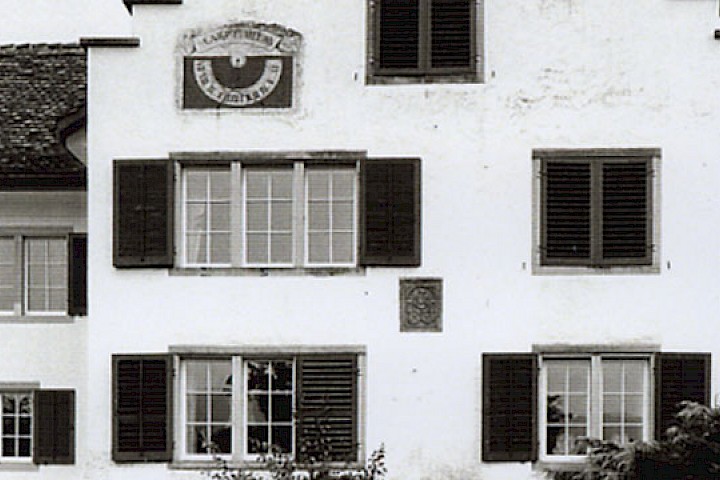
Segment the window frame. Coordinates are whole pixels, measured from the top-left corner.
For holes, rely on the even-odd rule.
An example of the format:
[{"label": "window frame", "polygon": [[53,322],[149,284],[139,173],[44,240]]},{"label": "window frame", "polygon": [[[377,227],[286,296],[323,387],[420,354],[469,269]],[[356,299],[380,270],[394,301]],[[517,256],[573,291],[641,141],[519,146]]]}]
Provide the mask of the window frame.
[{"label": "window frame", "polygon": [[[176,252],[177,268],[186,271],[233,271],[258,272],[303,270],[319,272],[326,271],[350,271],[360,268],[358,249],[361,234],[360,215],[361,202],[360,165],[365,153],[349,152],[322,152],[322,158],[317,158],[312,154],[243,154],[223,155],[219,158],[213,154],[190,154],[189,158],[183,155],[175,159],[176,178],[180,181],[181,188],[176,189],[175,203],[181,207],[176,209],[176,236],[178,248]],[[316,168],[335,170],[347,169],[353,171],[353,228],[351,244],[352,263],[341,262],[316,264],[309,261],[308,248],[308,230],[307,170]],[[187,263],[186,216],[186,171],[195,168],[218,168],[230,165],[230,264]],[[254,263],[247,260],[247,196],[247,177],[246,172],[254,169],[267,170],[280,168],[290,169],[292,173],[291,261],[280,263]]]},{"label": "window frame", "polygon": [[547,361],[589,360],[588,409],[587,425],[589,438],[601,438],[604,424],[603,415],[603,362],[607,360],[642,360],[644,365],[643,376],[643,412],[644,420],[642,441],[646,441],[652,438],[654,430],[655,388],[653,376],[655,365],[655,355],[650,353],[590,352],[579,353],[541,353],[538,357],[538,442],[539,446],[538,459],[543,466],[584,464],[587,459],[587,454],[569,455],[552,455],[547,453],[548,444],[547,433],[548,426],[547,417]]},{"label": "window frame", "polygon": [[405,68],[384,68],[379,66],[380,36],[380,4],[383,0],[367,0],[367,56],[366,79],[367,84],[467,83],[482,83],[484,59],[483,54],[483,40],[484,0],[468,0],[470,8],[470,61],[468,66],[458,67],[435,67],[430,66],[431,56],[432,31],[430,27],[431,17],[429,13],[432,0],[419,0],[418,15],[419,19],[418,32],[418,66]]},{"label": "window frame", "polygon": [[[539,148],[532,151],[533,173],[532,269],[532,274],[634,274],[639,273],[654,274],[660,272],[661,245],[661,150],[656,148]],[[648,218],[647,222],[646,241],[650,248],[648,260],[627,258],[603,260],[601,250],[602,227],[600,218],[602,214],[602,190],[598,185],[602,177],[596,172],[606,163],[625,163],[639,160],[646,160],[649,170],[648,176],[647,205]],[[546,229],[545,206],[546,202],[545,167],[547,161],[577,163],[588,163],[591,171],[590,225],[590,258],[572,259],[568,258],[554,259],[548,264],[543,249],[546,244]]]},{"label": "window frame", "polygon": [[[15,320],[29,321],[46,320],[59,320],[70,317],[70,273],[71,259],[69,254],[70,240],[72,233],[72,228],[68,227],[47,228],[43,227],[24,227],[0,229],[0,238],[11,239],[14,245],[14,253],[15,281],[13,286],[14,294],[14,305],[12,311],[6,310],[0,311],[0,321]],[[29,307],[28,241],[34,239],[49,239],[62,240],[64,244],[62,250],[65,256],[65,273],[64,296],[65,306],[63,310],[33,311]]]}]

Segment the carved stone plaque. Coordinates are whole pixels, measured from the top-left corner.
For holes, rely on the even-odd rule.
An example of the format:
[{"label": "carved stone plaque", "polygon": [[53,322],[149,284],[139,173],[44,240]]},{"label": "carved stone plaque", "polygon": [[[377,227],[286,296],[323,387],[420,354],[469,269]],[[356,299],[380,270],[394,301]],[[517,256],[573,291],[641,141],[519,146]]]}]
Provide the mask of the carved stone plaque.
[{"label": "carved stone plaque", "polygon": [[406,278],[400,280],[400,332],[442,332],[442,279],[436,278]]},{"label": "carved stone plaque", "polygon": [[182,107],[188,109],[287,108],[292,107],[295,69],[295,61],[301,45],[301,34],[281,26],[246,22],[240,22],[213,28],[187,31],[181,38],[179,47],[182,57]]}]

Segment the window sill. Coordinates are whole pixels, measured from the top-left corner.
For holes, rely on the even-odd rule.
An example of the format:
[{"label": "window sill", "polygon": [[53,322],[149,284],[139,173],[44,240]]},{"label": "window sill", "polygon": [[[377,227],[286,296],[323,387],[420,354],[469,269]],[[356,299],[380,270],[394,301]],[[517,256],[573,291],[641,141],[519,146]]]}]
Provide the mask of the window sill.
[{"label": "window sill", "polygon": [[0,324],[65,324],[74,323],[76,318],[75,316],[65,315],[5,315],[0,317]]},{"label": "window sill", "polygon": [[626,266],[597,267],[577,266],[550,266],[534,264],[532,271],[532,275],[626,275],[645,275],[660,274],[661,270],[660,265]]},{"label": "window sill", "polygon": [[169,271],[171,276],[233,276],[264,277],[275,276],[282,277],[313,276],[320,277],[343,276],[364,276],[366,273],[366,267],[356,267],[344,268],[340,267],[334,268],[325,267],[321,268],[226,268],[219,267],[217,268],[203,267],[199,268],[181,267],[173,268]]},{"label": "window sill", "polygon": [[38,465],[29,462],[12,462],[0,460],[0,472],[10,471],[17,472],[34,472],[39,470]]},{"label": "window sill", "polygon": [[546,472],[579,472],[584,470],[588,465],[587,458],[580,458],[576,459],[563,461],[553,460],[539,460],[533,463],[533,468],[535,471]]},{"label": "window sill", "polygon": [[[169,469],[174,470],[213,471],[211,470],[236,469],[251,470],[260,472],[264,471],[268,471],[267,464],[260,462],[227,461],[226,463],[221,461],[185,460],[175,460],[168,465]],[[360,462],[342,463],[344,462],[334,462],[326,464],[331,470],[346,471],[351,470],[358,471],[363,469],[364,465]],[[298,471],[301,472],[305,471],[302,465],[298,465]]]},{"label": "window sill", "polygon": [[386,75],[376,74],[367,76],[366,81],[367,85],[412,85],[435,84],[480,84],[484,83],[481,77],[474,73],[469,74],[457,74],[435,75]]}]

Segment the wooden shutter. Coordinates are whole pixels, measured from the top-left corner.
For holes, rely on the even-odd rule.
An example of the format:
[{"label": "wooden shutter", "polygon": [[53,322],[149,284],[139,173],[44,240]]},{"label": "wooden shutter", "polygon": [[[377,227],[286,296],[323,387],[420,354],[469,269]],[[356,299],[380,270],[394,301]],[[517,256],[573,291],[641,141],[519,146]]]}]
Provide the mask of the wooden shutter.
[{"label": "wooden shutter", "polygon": [[113,448],[112,453],[114,462],[131,462],[170,461],[172,457],[172,364],[170,355],[114,355],[113,360]]},{"label": "wooden shutter", "polygon": [[34,394],[34,423],[33,440],[34,444],[33,461],[37,464],[74,464],[75,460],[75,392],[71,390],[37,390]]},{"label": "wooden shutter", "polygon": [[314,457],[318,461],[343,461],[354,462],[358,461],[358,430],[357,419],[358,389],[358,368],[356,355],[307,355],[297,357],[297,409],[296,450],[298,459],[302,462],[309,461]]},{"label": "wooden shutter", "polygon": [[605,161],[602,166],[602,250],[603,264],[617,264],[650,265],[652,261],[651,208],[652,203],[651,190],[651,168],[650,161],[645,159],[628,161]]},{"label": "wooden shutter", "polygon": [[655,366],[655,431],[656,439],[663,438],[667,429],[675,423],[674,416],[680,409],[680,401],[693,401],[708,406],[710,405],[710,389],[711,357],[709,353],[661,353],[656,355]]},{"label": "wooden shutter", "polygon": [[537,356],[533,354],[483,354],[483,369],[482,442],[483,460],[487,462],[500,461],[533,461],[537,459],[537,381],[538,371]]},{"label": "wooden shutter", "polygon": [[169,160],[115,160],[114,165],[114,266],[119,267],[171,267],[173,263],[173,180],[172,164]]},{"label": "wooden shutter", "polygon": [[591,164],[587,161],[558,161],[546,160],[543,165],[542,177],[543,177],[542,217],[543,235],[541,249],[541,256],[543,265],[563,265],[588,264],[591,254],[591,225],[592,221],[591,208]]},{"label": "wooden shutter", "polygon": [[375,0],[374,5],[375,16],[374,29],[376,37],[375,47],[376,55],[375,60],[377,69],[381,70],[402,72],[419,69],[421,63],[420,40],[421,0]]},{"label": "wooden shutter", "polygon": [[68,240],[68,311],[69,315],[87,315],[87,234],[70,234]]},{"label": "wooden shutter", "polygon": [[367,266],[419,266],[421,262],[421,198],[420,158],[393,158],[391,159],[368,159],[361,162],[361,220],[360,263]]},{"label": "wooden shutter", "polygon": [[442,69],[461,69],[465,70],[472,69],[473,57],[473,0],[431,0],[430,25],[430,65],[433,70]]}]

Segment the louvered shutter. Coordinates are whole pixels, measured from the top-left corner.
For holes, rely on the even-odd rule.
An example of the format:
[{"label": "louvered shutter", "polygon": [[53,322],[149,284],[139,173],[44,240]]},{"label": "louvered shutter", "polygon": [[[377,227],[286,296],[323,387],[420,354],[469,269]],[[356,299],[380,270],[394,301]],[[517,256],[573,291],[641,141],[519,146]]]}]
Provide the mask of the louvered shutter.
[{"label": "louvered shutter", "polygon": [[430,65],[433,70],[440,69],[471,69],[473,61],[473,43],[472,0],[430,0]]},{"label": "louvered shutter", "polygon": [[172,457],[172,370],[171,356],[166,355],[118,355],[113,357],[113,460],[117,462],[133,462],[170,461]]},{"label": "louvered shutter", "polygon": [[358,401],[358,368],[356,355],[306,355],[297,357],[297,411],[296,450],[299,461],[341,461],[354,462],[358,461],[357,405]]},{"label": "louvered shutter", "polygon": [[173,263],[173,181],[172,164],[167,160],[116,160],[114,164],[115,185],[114,204],[114,263],[116,267],[171,267]]},{"label": "louvered shutter", "polygon": [[711,357],[709,353],[661,353],[656,355],[655,368],[655,431],[656,439],[662,439],[667,429],[675,423],[674,415],[680,410],[680,401],[693,401],[708,406],[710,405],[710,389]]},{"label": "louvered shutter", "polygon": [[68,313],[71,315],[87,315],[87,234],[70,234],[68,240]]},{"label": "louvered shutter", "polygon": [[34,394],[34,423],[33,440],[34,444],[33,461],[37,464],[74,464],[75,460],[75,392],[71,390],[37,390]]},{"label": "louvered shutter", "polygon": [[397,70],[401,72],[409,69],[414,71],[420,67],[420,0],[377,0],[374,4],[375,14],[375,26],[374,30],[377,37],[375,44],[376,54],[375,60],[378,70]]},{"label": "louvered shutter", "polygon": [[542,213],[543,239],[541,247],[541,255],[543,265],[560,265],[587,264],[591,255],[591,224],[592,220],[591,209],[591,164],[586,161],[573,162],[548,160],[544,162],[542,175],[543,183]]},{"label": "louvered shutter", "polygon": [[602,164],[602,250],[603,264],[619,264],[648,265],[652,263],[651,228],[651,190],[650,186],[651,176],[650,162],[646,159],[620,162],[607,161]]},{"label": "louvered shutter", "polygon": [[360,263],[367,266],[419,266],[421,262],[420,191],[421,187],[420,168],[420,158],[395,158],[393,159],[366,159],[361,164],[361,224]]},{"label": "louvered shutter", "polygon": [[483,354],[483,400],[482,411],[483,423],[482,428],[483,460],[487,462],[499,461],[533,461],[537,459],[537,356],[533,354]]}]

